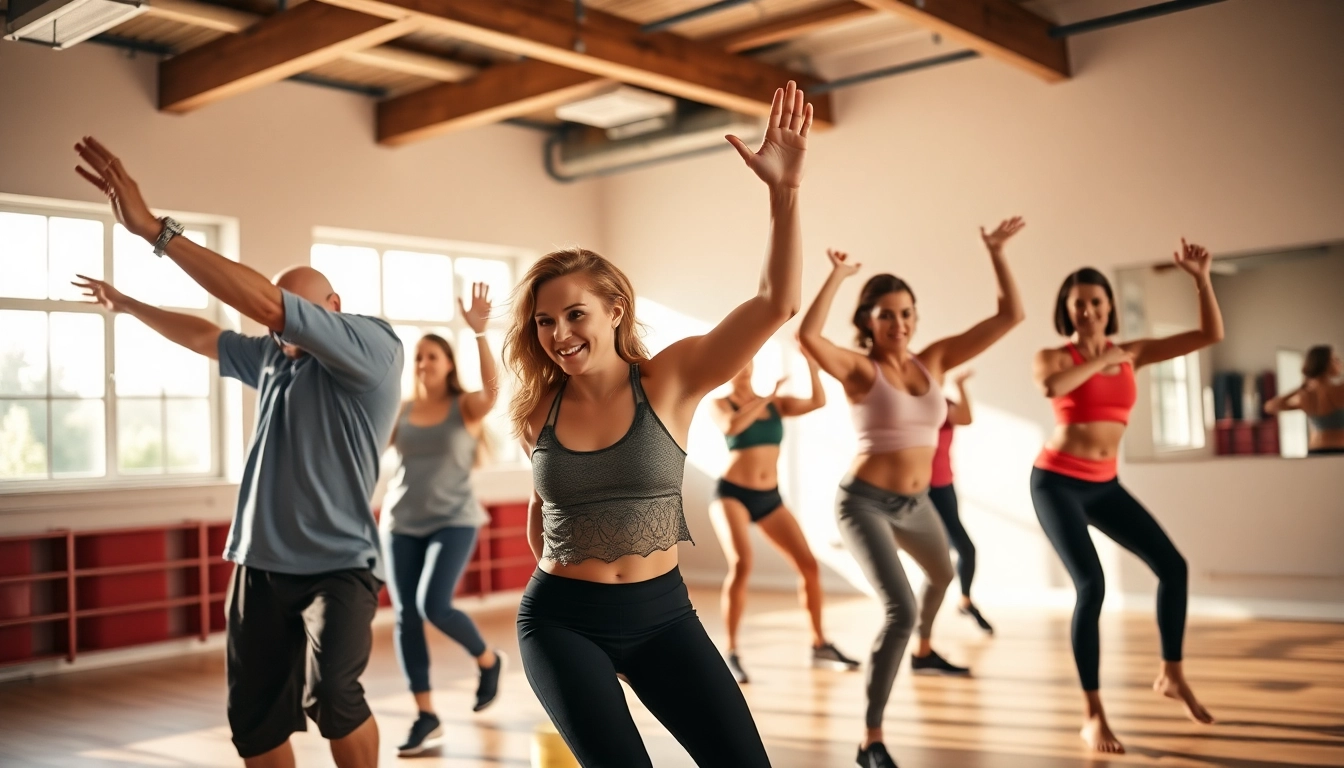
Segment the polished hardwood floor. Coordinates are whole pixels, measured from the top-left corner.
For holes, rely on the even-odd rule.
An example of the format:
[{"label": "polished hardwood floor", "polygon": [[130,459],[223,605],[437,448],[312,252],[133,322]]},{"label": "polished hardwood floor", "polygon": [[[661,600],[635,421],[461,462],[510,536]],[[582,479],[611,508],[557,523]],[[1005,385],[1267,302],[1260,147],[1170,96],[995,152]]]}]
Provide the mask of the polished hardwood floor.
[{"label": "polished hardwood floor", "polygon": [[[1066,612],[991,612],[999,631],[995,638],[981,637],[965,618],[945,609],[936,630],[935,647],[952,660],[973,665],[974,679],[913,678],[903,670],[886,712],[887,743],[903,768],[1062,768],[1066,766],[1226,766],[1253,768],[1344,765],[1344,624],[1194,619],[1186,642],[1188,674],[1219,724],[1204,727],[1188,721],[1174,702],[1156,696],[1149,688],[1157,668],[1157,640],[1151,614],[1106,615],[1103,620],[1103,693],[1115,728],[1130,753],[1106,758],[1088,756],[1078,738],[1079,698],[1068,645]],[[224,714],[223,658],[219,651],[172,659],[0,684],[0,766],[237,766],[233,751]],[[809,669],[804,617],[789,595],[759,592],[752,597],[741,652],[753,681],[744,689],[776,768],[850,766],[861,729],[863,675]],[[431,641],[437,706],[449,734],[444,747],[424,757],[399,761],[394,751],[416,712],[396,666],[388,621],[376,625],[374,655],[364,681],[383,736],[383,766],[527,767],[534,728],[545,718],[518,665],[511,609],[476,612],[483,633],[512,657],[499,702],[482,714],[469,712],[474,683],[469,659],[437,633]],[[878,623],[876,605],[865,598],[833,598],[827,609],[828,630],[843,650],[861,657]],[[632,695],[629,699],[657,766],[671,768],[693,763]],[[300,766],[332,766],[325,744],[313,730],[294,737]],[[695,589],[692,596],[715,639],[721,636],[715,592]]]}]

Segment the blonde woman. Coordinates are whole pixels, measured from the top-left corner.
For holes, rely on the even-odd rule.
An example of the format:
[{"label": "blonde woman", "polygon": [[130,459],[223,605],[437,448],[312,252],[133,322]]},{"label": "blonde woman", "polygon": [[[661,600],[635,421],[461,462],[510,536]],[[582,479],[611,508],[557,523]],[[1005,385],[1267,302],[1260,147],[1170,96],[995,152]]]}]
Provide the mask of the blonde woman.
[{"label": "blonde woman", "polygon": [[741,692],[695,614],[679,571],[676,544],[691,539],[682,511],[681,490],[688,428],[699,401],[747,364],[767,340],[799,310],[801,271],[798,193],[812,109],[792,82],[775,93],[764,142],[755,154],[737,137],[728,138],[750,168],[768,187],[772,218],[771,237],[758,291],[706,335],[681,340],[651,358],[637,336],[633,288],[624,274],[606,258],[580,248],[554,252],[536,262],[515,291],[512,325],[505,340],[506,360],[520,380],[510,408],[513,424],[532,459],[534,486],[528,517],[529,541],[540,561],[518,609],[519,647],[527,679],[566,743],[584,767],[638,768],[652,765],[617,680],[619,674],[700,766],[751,768],[770,764]]}]

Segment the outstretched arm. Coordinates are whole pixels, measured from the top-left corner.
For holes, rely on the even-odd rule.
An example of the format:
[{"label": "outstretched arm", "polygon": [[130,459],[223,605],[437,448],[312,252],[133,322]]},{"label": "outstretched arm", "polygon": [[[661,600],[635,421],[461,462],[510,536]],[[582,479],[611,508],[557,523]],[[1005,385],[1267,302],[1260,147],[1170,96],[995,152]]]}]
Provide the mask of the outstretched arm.
[{"label": "outstretched arm", "polygon": [[757,294],[735,309],[707,334],[674,343],[654,358],[675,376],[684,398],[697,400],[741,370],[764,344],[797,310],[801,301],[801,240],[798,199],[808,135],[812,121],[812,106],[805,103],[804,95],[791,80],[785,88],[776,90],[763,142],[759,150],[753,154],[738,137],[728,137],[747,165],[768,186],[771,215],[770,243]]},{"label": "outstretched arm", "polygon": [[81,289],[89,300],[115,313],[125,313],[136,318],[168,340],[197,353],[218,360],[218,342],[222,330],[213,323],[198,316],[170,311],[138,301],[123,294],[107,282],[78,274],[79,280],[71,283]]},{"label": "outstretched arm", "polygon": [[1264,409],[1267,414],[1272,415],[1277,415],[1285,411],[1300,410],[1303,406],[1301,399],[1302,389],[1300,388],[1290,393],[1272,398],[1264,404]]},{"label": "outstretched arm", "polygon": [[472,305],[468,309],[458,297],[458,305],[464,319],[475,334],[479,361],[482,386],[481,390],[463,395],[462,402],[464,414],[470,421],[481,421],[493,407],[497,400],[499,391],[496,363],[489,347],[485,332],[492,305],[489,296],[489,286],[481,281],[472,285]]},{"label": "outstretched arm", "polygon": [[[228,259],[183,237],[175,237],[168,244],[166,254],[209,293],[246,316],[277,332],[285,330],[285,313],[279,288],[255,270]],[[74,148],[93,171],[78,166],[75,171],[109,197],[116,218],[127,230],[151,243],[156,241],[162,230],[162,222],[151,213],[134,180],[126,171],[121,161],[93,137],[86,137]]]},{"label": "outstretched arm", "polygon": [[822,335],[824,325],[840,285],[861,268],[861,264],[848,261],[848,253],[828,248],[827,255],[833,268],[813,302],[804,315],[799,331],[800,344],[807,354],[811,355],[821,369],[845,385],[847,392],[866,371],[869,365],[863,355],[836,345]]},{"label": "outstretched arm", "polygon": [[1212,257],[1208,250],[1196,244],[1189,244],[1182,237],[1180,250],[1174,254],[1174,263],[1193,277],[1198,295],[1200,318],[1200,329],[1156,339],[1141,339],[1121,345],[1134,354],[1136,368],[1183,356],[1221,341],[1224,336],[1223,321],[1211,281],[1211,269]]},{"label": "outstretched arm", "polygon": [[944,372],[965,363],[983,352],[1026,318],[1021,298],[1003,252],[1004,244],[1026,225],[1020,216],[1003,221],[991,234],[981,228],[981,236],[989,252],[998,288],[998,307],[996,313],[961,334],[937,341],[922,353],[921,357]]},{"label": "outstretched arm", "polygon": [[1100,373],[1110,366],[1126,363],[1133,364],[1133,355],[1122,347],[1112,346],[1096,358],[1079,364],[1071,364],[1070,356],[1053,349],[1040,350],[1034,359],[1033,370],[1034,379],[1044,395],[1048,398],[1056,398],[1067,394],[1083,384],[1094,375]]}]

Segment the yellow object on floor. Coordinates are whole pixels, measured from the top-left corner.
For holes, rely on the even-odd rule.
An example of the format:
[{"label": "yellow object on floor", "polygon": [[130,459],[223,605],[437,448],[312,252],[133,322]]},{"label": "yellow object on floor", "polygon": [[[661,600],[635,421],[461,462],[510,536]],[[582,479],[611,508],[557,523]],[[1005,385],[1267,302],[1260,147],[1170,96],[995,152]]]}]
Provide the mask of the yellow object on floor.
[{"label": "yellow object on floor", "polygon": [[534,731],[531,750],[531,768],[580,768],[579,764],[568,748],[562,737],[549,721],[543,721],[537,725]]}]

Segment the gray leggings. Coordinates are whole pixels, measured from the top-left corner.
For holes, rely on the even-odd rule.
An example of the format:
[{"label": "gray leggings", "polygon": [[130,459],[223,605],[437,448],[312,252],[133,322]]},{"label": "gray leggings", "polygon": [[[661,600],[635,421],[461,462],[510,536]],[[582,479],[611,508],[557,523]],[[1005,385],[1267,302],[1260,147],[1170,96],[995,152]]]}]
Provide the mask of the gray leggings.
[{"label": "gray leggings", "polygon": [[[842,481],[837,497],[837,517],[841,537],[881,599],[886,613],[884,623],[874,643],[867,671],[867,696],[866,727],[881,728],[883,713],[908,641],[917,623],[920,638],[928,638],[945,592],[955,576],[945,529],[926,491],[913,496],[900,495],[848,476]],[[924,592],[917,611],[914,595],[898,555],[899,548],[904,548],[926,574]]]}]

